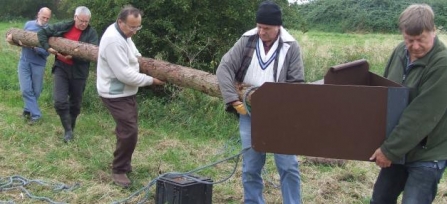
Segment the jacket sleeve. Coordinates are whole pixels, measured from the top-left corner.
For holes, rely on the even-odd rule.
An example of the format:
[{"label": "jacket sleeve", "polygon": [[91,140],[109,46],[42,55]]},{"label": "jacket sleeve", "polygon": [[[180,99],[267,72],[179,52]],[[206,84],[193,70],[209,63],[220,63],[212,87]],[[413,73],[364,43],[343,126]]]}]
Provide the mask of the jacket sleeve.
[{"label": "jacket sleeve", "polygon": [[49,56],[49,52],[40,47],[36,47],[34,48],[36,53],[41,56],[45,58],[47,58]]},{"label": "jacket sleeve", "polygon": [[291,44],[287,57],[289,62],[289,65],[287,71],[286,82],[291,83],[305,82],[304,81],[304,67],[303,63],[302,56],[299,44],[295,41]]},{"label": "jacket sleeve", "polygon": [[[153,84],[153,78],[145,74],[141,73],[137,70],[130,68],[129,62],[130,60],[127,53],[128,51],[127,47],[121,44],[116,42],[111,42],[113,43],[108,44],[106,48],[104,48],[103,56],[107,61],[111,70],[117,79],[123,83],[127,85],[138,87],[147,86]],[[134,60],[139,60],[135,58]]]},{"label": "jacket sleeve", "polygon": [[98,45],[99,43],[98,35],[96,30],[92,27],[89,28],[91,29],[90,34],[88,40],[87,44],[88,43],[95,45]]},{"label": "jacket sleeve", "polygon": [[39,30],[37,34],[38,40],[40,44],[43,49],[47,50],[51,47],[50,46],[48,42],[50,37],[56,36],[55,35],[56,33],[60,24],[59,22],[58,24],[56,24],[50,25],[45,28],[43,28],[40,30]]},{"label": "jacket sleeve", "polygon": [[218,81],[220,90],[225,103],[226,104],[238,100],[240,100],[236,90],[235,83],[235,78],[236,72],[241,64],[243,56],[243,51],[248,38],[249,37],[241,37],[227,53],[223,56],[219,65],[217,69],[216,74]]}]

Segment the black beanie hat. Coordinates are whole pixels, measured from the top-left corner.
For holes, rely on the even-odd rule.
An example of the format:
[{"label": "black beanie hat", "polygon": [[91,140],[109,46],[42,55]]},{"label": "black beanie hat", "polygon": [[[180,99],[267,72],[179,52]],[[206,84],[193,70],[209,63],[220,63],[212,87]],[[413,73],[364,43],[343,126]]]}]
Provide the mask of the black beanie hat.
[{"label": "black beanie hat", "polygon": [[263,1],[259,6],[258,10],[256,14],[256,23],[270,25],[282,25],[282,13],[280,8],[276,3],[269,1]]}]

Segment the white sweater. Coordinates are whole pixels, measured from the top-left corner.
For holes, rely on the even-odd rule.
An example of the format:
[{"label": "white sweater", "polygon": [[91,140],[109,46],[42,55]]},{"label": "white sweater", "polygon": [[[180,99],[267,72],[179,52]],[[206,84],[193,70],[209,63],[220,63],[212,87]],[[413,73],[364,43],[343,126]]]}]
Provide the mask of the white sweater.
[{"label": "white sweater", "polygon": [[106,98],[113,98],[124,97],[134,95],[138,92],[138,87],[151,85],[153,81],[152,77],[139,72],[139,65],[137,57],[141,55],[137,49],[131,38],[126,38],[121,35],[114,23],[107,28],[102,37],[99,46],[97,69],[97,88],[99,96]]}]

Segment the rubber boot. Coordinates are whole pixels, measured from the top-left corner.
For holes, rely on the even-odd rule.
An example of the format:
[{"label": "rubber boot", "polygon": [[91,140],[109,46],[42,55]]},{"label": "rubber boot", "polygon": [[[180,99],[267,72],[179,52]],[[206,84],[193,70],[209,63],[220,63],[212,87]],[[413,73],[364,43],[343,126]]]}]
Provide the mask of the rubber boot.
[{"label": "rubber boot", "polygon": [[73,133],[76,125],[76,123],[77,115],[71,115],[71,126]]},{"label": "rubber boot", "polygon": [[59,115],[60,117],[61,122],[64,128],[65,133],[64,134],[64,142],[66,142],[66,143],[72,140],[73,138],[72,125],[71,118],[71,117],[68,113],[66,114]]}]

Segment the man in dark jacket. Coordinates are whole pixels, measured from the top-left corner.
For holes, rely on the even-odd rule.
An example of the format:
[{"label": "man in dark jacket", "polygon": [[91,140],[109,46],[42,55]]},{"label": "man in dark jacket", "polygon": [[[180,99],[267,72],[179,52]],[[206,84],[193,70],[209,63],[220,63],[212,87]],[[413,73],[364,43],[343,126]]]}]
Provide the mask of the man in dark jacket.
[{"label": "man in dark jacket", "polygon": [[73,139],[73,131],[76,123],[76,119],[80,112],[83,94],[89,73],[89,61],[73,57],[64,53],[61,53],[49,46],[48,41],[50,37],[61,37],[72,40],[98,45],[98,36],[96,31],[89,24],[91,13],[89,9],[85,6],[81,6],[76,8],[73,21],[57,23],[39,31],[38,36],[39,42],[45,50],[55,55],[55,62],[52,71],[54,78],[54,88],[53,92],[54,106],[59,116],[65,131],[64,136],[64,141],[67,142]]},{"label": "man in dark jacket", "polygon": [[[435,198],[437,191],[437,186],[446,168],[447,152],[447,50],[443,43],[436,36],[434,21],[434,14],[430,6],[423,4],[413,4],[400,14],[399,25],[404,41],[396,47],[385,69],[385,77],[410,88],[409,105],[404,111],[397,125],[390,135],[374,153],[371,158],[378,166],[382,168],[374,186],[371,204],[395,204],[399,196],[403,191],[402,204],[431,204]],[[403,164],[397,163],[405,159]]]}]

